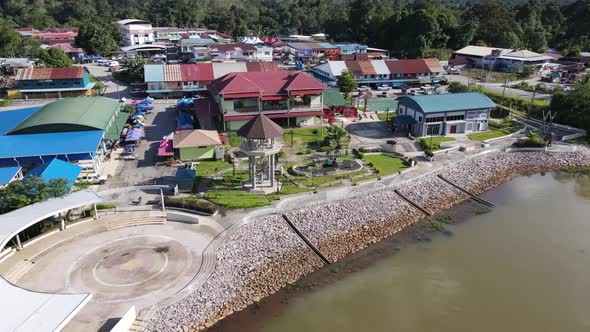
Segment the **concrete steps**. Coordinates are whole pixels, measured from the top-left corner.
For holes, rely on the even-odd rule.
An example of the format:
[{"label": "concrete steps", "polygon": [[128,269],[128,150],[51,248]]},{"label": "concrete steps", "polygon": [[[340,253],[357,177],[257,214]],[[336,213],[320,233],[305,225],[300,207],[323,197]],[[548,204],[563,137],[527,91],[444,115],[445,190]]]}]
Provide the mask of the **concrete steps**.
[{"label": "concrete steps", "polygon": [[29,261],[21,261],[12,268],[7,274],[3,276],[6,280],[12,283],[15,283],[30,270],[33,266],[33,264]]},{"label": "concrete steps", "polygon": [[120,229],[121,228],[137,226],[155,224],[164,224],[167,222],[166,213],[159,211],[133,211],[135,212],[123,213],[119,213],[115,216],[111,216],[103,222],[108,230]]},{"label": "concrete steps", "polygon": [[134,322],[131,327],[130,326],[129,332],[143,332],[147,326],[147,324],[153,316],[155,313],[157,309],[157,305],[155,305],[147,309],[145,309],[139,312]]}]

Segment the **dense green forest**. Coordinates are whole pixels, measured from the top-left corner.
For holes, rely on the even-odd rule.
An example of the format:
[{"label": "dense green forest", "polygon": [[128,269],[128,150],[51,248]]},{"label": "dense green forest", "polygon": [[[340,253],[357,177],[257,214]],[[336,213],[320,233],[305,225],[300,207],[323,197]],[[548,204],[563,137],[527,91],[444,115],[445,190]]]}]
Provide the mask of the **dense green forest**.
[{"label": "dense green forest", "polygon": [[156,26],[205,27],[241,36],[251,31],[261,36],[279,36],[294,33],[310,34],[320,32],[327,33],[333,41],[355,41],[391,50],[397,57],[435,56],[442,58],[448,57],[448,49],[457,49],[469,44],[514,48],[519,47],[541,52],[552,46],[571,54],[590,49],[590,0],[580,0],[566,4],[555,1],[502,2],[493,0],[471,2],[457,1],[418,0],[411,2],[400,0],[0,0],[0,55],[31,55],[35,48],[12,31],[16,27],[28,27],[41,28],[59,26],[75,26],[80,28],[79,45],[92,53],[107,53],[117,48],[120,36],[114,21],[123,18],[137,18],[151,21]]}]

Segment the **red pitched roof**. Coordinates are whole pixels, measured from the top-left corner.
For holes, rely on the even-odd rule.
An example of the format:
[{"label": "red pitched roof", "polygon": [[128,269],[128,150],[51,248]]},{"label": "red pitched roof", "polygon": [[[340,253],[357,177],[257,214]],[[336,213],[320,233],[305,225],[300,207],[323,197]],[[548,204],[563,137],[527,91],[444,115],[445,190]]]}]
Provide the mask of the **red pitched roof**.
[{"label": "red pitched roof", "polygon": [[432,72],[439,73],[443,71],[443,69],[438,59],[434,58],[428,58],[423,60],[425,61],[425,62]]},{"label": "red pitched roof", "polygon": [[363,75],[375,75],[377,74],[372,64],[369,60],[362,60],[358,61],[359,66]]},{"label": "red pitched roof", "polygon": [[61,79],[82,78],[84,77],[86,68],[82,67],[70,67],[66,68],[28,68],[20,69],[15,77],[16,80],[31,80],[54,79]]},{"label": "red pitched roof", "polygon": [[258,72],[230,73],[213,81],[209,86],[209,90],[215,94],[231,95],[234,97],[248,97],[256,95],[268,96],[271,95],[287,95],[289,91],[300,93],[320,93],[326,89],[326,87],[305,74],[301,73],[292,73],[285,71],[270,71],[268,72]]},{"label": "red pitched roof", "polygon": [[350,61],[345,61],[345,64],[348,69],[352,74],[354,76],[362,76],[364,75],[360,65],[357,60],[354,60]]},{"label": "red pitched roof", "polygon": [[51,46],[51,48],[57,48],[65,52],[66,53],[82,53],[83,51],[83,49],[74,47],[70,44],[66,43],[59,43]]},{"label": "red pitched roof", "polygon": [[388,68],[392,74],[406,74],[429,73],[432,71],[424,59],[405,59],[401,60],[397,60],[385,61]]},{"label": "red pitched roof", "polygon": [[214,79],[213,70],[211,64],[180,64],[180,69],[182,81],[211,81]]}]

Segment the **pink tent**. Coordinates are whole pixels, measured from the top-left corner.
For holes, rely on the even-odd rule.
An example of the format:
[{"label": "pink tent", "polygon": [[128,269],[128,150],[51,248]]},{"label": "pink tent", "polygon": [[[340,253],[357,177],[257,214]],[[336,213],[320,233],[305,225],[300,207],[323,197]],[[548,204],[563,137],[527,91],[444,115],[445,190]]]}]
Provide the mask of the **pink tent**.
[{"label": "pink tent", "polygon": [[174,142],[171,140],[166,139],[161,142],[159,146],[157,155],[161,157],[169,157],[174,156],[173,143]]},{"label": "pink tent", "polygon": [[270,44],[273,44],[277,41],[273,38],[270,39]]},{"label": "pink tent", "polygon": [[267,37],[266,36],[263,40],[264,43],[267,44],[269,43],[269,38]]}]

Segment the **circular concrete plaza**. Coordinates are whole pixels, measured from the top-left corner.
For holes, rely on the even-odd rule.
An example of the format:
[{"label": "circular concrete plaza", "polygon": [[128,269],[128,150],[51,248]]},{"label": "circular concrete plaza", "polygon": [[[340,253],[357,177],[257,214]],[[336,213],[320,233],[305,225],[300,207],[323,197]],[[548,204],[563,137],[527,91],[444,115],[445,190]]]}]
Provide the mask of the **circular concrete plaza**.
[{"label": "circular concrete plaza", "polygon": [[202,253],[205,248],[222,229],[213,223],[191,224],[170,221],[163,225],[147,225],[123,228],[109,231],[93,226],[91,231],[53,243],[48,249],[28,255],[28,259],[32,264],[30,269],[16,281],[17,285],[33,290],[61,293],[92,293],[93,297],[90,303],[83,308],[66,327],[68,331],[100,329],[108,319],[121,316],[134,304],[137,311],[150,306],[170,297],[188,285],[198,273],[203,258]]}]

